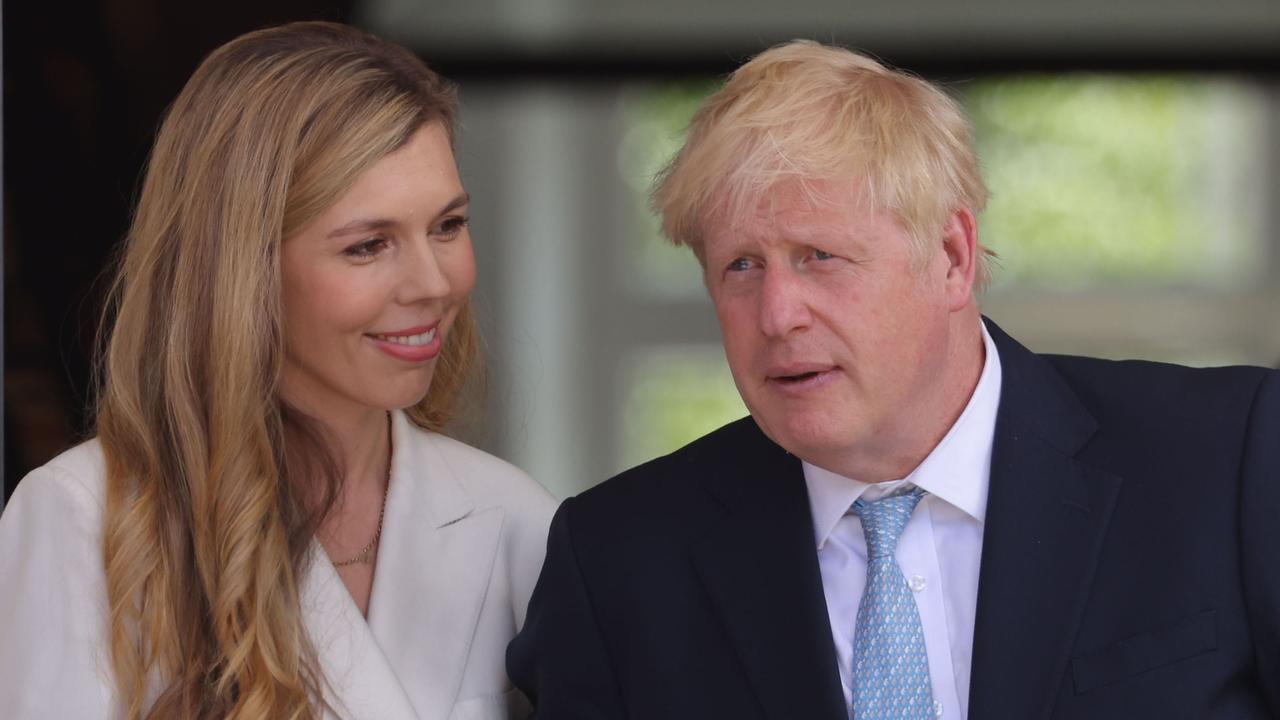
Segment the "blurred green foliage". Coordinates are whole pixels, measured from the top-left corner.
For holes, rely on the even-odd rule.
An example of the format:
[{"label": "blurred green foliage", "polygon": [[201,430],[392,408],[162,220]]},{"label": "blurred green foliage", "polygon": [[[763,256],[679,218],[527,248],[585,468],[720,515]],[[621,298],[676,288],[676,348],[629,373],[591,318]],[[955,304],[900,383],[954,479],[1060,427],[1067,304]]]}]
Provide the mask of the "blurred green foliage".
[{"label": "blurred green foliage", "polygon": [[682,146],[687,126],[699,104],[716,86],[709,80],[703,79],[680,83],[635,86],[624,92],[622,102],[627,125],[619,152],[618,166],[624,180],[631,189],[634,235],[630,237],[627,252],[617,254],[629,268],[623,275],[630,284],[628,290],[640,296],[693,297],[703,294],[700,267],[690,251],[670,245],[661,235],[659,219],[649,208],[649,194],[653,180]]},{"label": "blurred green foliage", "polygon": [[747,415],[719,346],[659,347],[640,355],[634,363],[629,374],[628,394],[623,409],[622,467],[628,467],[672,451],[722,425]]},{"label": "blurred green foliage", "polygon": [[1246,146],[1238,136],[1247,131],[1247,113],[1219,111],[1234,99],[1222,82],[1194,77],[1098,75],[1050,75],[997,78],[973,82],[963,95],[974,124],[977,151],[992,198],[980,221],[980,237],[1000,255],[997,283],[1042,286],[1208,284],[1230,279],[1246,271],[1252,247],[1247,213],[1230,208],[1231,196],[1221,185],[1244,181],[1240,154]]}]

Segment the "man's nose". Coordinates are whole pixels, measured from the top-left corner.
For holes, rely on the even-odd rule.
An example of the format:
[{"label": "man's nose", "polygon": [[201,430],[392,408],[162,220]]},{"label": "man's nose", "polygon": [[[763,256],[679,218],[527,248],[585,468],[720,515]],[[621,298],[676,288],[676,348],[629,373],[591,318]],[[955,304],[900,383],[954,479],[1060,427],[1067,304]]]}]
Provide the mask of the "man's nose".
[{"label": "man's nose", "polygon": [[809,326],[812,319],[808,304],[807,294],[802,281],[791,268],[766,267],[760,291],[760,324],[762,332],[768,337],[783,337]]}]

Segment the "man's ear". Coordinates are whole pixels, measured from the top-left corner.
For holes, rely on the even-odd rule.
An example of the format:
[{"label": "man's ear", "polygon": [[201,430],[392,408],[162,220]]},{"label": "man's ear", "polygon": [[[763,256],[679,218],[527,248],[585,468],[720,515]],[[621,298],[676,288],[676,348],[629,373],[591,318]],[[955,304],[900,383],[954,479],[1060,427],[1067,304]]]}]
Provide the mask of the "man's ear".
[{"label": "man's ear", "polygon": [[979,250],[978,244],[976,220],[971,210],[967,208],[959,208],[951,213],[942,229],[942,243],[947,263],[945,283],[950,307],[954,311],[961,309],[969,303],[972,298]]}]

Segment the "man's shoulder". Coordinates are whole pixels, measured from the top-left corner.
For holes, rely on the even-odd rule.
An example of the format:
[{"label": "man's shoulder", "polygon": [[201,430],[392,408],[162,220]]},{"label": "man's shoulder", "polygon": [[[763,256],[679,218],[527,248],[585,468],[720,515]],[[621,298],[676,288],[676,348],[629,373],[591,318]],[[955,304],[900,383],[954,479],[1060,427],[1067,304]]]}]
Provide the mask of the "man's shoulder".
[{"label": "man's shoulder", "polygon": [[1126,408],[1143,409],[1145,413],[1159,408],[1174,417],[1190,412],[1201,417],[1206,410],[1249,407],[1265,382],[1275,383],[1278,372],[1261,367],[1237,366],[1197,368],[1144,360],[1115,360],[1063,355],[1042,355],[1091,408],[1119,410]]},{"label": "man's shoulder", "polygon": [[[1113,360],[1082,356],[1034,353],[1020,344],[989,319],[983,319],[998,350],[1006,379],[1013,379],[1016,392],[1018,383],[1027,382],[1036,384],[1065,382],[1073,394],[1091,410],[1122,410],[1126,408],[1167,408],[1194,412],[1204,405],[1212,407],[1238,406],[1242,403],[1250,403],[1263,387],[1280,384],[1278,371],[1260,367],[1242,366],[1199,368],[1145,360]],[[1053,370],[1047,374],[1043,371],[1045,364]]]},{"label": "man's shoulder", "polygon": [[1280,414],[1280,373],[1265,368],[1244,366],[1200,368],[1137,360],[1116,361],[1066,356],[1044,356],[1099,426],[1086,455],[1100,462],[1120,463],[1120,458],[1128,458],[1136,464],[1129,469],[1117,463],[1113,469],[1136,474],[1138,466],[1149,466],[1159,457],[1167,467],[1166,480],[1178,469],[1196,468],[1201,472],[1224,472],[1245,451],[1250,435]]},{"label": "man's shoulder", "polygon": [[709,478],[741,467],[745,457],[760,453],[781,452],[759,429],[751,417],[746,417],[721,427],[666,455],[658,457],[627,470],[572,498],[574,506],[592,516],[604,518],[636,518],[651,512],[678,513],[676,506],[688,506],[691,500],[705,497],[705,481]]},{"label": "man's shoulder", "polygon": [[580,498],[593,498],[597,496],[646,494],[665,484],[673,484],[685,487],[690,476],[700,477],[734,463],[740,453],[750,451],[760,444],[770,442],[759,429],[752,418],[748,416],[727,424],[692,441],[679,449],[626,470],[583,493]]}]

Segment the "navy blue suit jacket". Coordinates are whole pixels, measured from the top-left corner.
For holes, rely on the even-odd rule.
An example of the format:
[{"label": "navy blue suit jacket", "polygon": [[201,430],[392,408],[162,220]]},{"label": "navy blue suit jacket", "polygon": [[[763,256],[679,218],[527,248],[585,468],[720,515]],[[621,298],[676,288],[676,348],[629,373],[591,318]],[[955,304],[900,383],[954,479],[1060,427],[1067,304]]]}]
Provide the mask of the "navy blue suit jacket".
[{"label": "navy blue suit jacket", "polygon": [[[980,719],[1280,718],[1280,373],[1257,368],[1193,369],[1143,362],[1118,362],[1032,354],[989,323],[1004,373],[994,444],[977,605],[968,718]],[[629,718],[634,720],[734,718],[837,720],[846,717],[817,561],[807,493],[799,460],[773,444],[748,417],[565,502],[553,521],[545,564],[523,630],[508,648],[508,672],[546,720]]]}]

